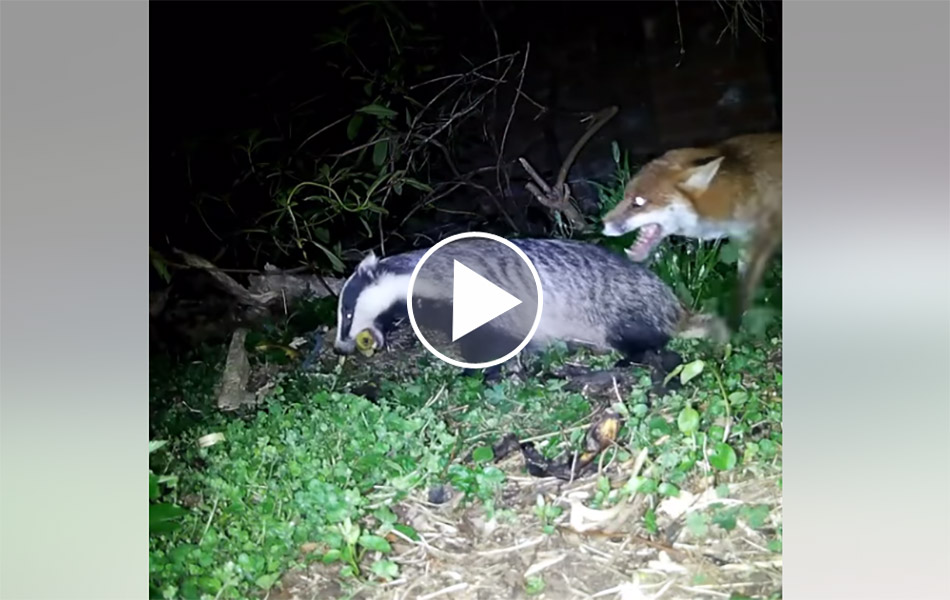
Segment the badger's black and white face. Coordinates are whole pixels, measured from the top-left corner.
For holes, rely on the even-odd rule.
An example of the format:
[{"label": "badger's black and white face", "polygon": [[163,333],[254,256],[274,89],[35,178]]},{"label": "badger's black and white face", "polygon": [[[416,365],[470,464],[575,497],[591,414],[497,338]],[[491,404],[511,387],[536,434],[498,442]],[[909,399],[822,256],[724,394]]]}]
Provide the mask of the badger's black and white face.
[{"label": "badger's black and white face", "polygon": [[356,335],[367,329],[373,337],[376,348],[382,348],[386,342],[386,334],[394,321],[406,313],[406,300],[411,273],[404,273],[392,270],[378,260],[374,253],[370,252],[359,265],[353,275],[344,283],[339,296],[338,309],[337,332],[334,348],[340,354],[352,354],[356,348]]}]

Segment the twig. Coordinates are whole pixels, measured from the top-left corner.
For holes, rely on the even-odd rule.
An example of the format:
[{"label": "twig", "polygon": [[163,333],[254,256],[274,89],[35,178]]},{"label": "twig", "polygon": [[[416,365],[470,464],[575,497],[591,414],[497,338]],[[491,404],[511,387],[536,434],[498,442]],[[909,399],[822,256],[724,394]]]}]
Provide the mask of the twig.
[{"label": "twig", "polygon": [[612,118],[618,113],[620,107],[612,106],[598,112],[593,118],[592,123],[585,133],[578,140],[572,148],[561,167],[555,185],[557,187],[565,185],[569,171],[581,150],[592,137]]},{"label": "twig", "polygon": [[442,589],[433,593],[422,596],[419,596],[419,600],[430,600],[437,597],[454,592],[461,591],[469,587],[469,583],[462,582]]},{"label": "twig", "polygon": [[481,556],[492,556],[525,549],[541,543],[545,540],[545,536],[540,536],[513,546],[485,551],[480,551],[476,553]]},{"label": "twig", "polygon": [[[268,274],[268,272],[257,269],[246,269],[224,268],[211,265],[197,265],[180,263],[172,261],[164,260],[164,265],[179,269],[200,269],[212,272],[246,274]],[[304,266],[302,267],[296,267],[281,272],[281,274],[292,274],[304,271],[309,268]]]},{"label": "twig", "polygon": [[263,302],[252,294],[243,286],[225,273],[215,270],[213,264],[203,258],[175,248],[174,252],[180,256],[188,266],[206,270],[217,283],[224,289],[250,306],[257,307],[263,307]]},{"label": "twig", "polygon": [[198,541],[199,545],[207,533],[213,520],[213,518],[216,512],[219,500],[219,497],[216,496],[212,509],[202,533]]},{"label": "twig", "polygon": [[516,109],[519,97],[519,93],[522,88],[526,71],[530,50],[530,41],[526,45],[525,54],[522,69],[520,74],[519,81],[510,109],[497,157],[496,166],[496,181],[499,192],[506,195],[504,191],[510,188],[510,179],[505,171],[506,185],[503,189],[501,181],[501,163],[503,159],[508,134]]},{"label": "twig", "polygon": [[337,158],[341,158],[369,147],[375,146],[378,142],[389,142],[393,140],[393,136],[383,138],[375,139],[351,148],[343,152],[336,154],[328,154],[327,157]]},{"label": "twig", "polygon": [[675,6],[678,30],[679,42],[680,48],[679,55],[679,59],[673,68],[677,68],[681,65],[685,52],[684,41],[678,0],[675,0]]},{"label": "twig", "polygon": [[561,166],[554,186],[548,186],[536,171],[525,158],[519,158],[520,163],[533,181],[525,185],[526,189],[543,205],[553,210],[564,214],[574,228],[581,230],[586,229],[586,222],[583,216],[572,203],[570,189],[566,181],[570,168],[584,146],[619,110],[617,106],[612,106],[600,111],[592,117],[592,123],[571,149]]},{"label": "twig", "polygon": [[298,146],[295,152],[299,152],[303,146],[313,139],[329,129],[346,120],[351,118],[354,113],[350,113],[325,126],[309,136],[302,142]]}]

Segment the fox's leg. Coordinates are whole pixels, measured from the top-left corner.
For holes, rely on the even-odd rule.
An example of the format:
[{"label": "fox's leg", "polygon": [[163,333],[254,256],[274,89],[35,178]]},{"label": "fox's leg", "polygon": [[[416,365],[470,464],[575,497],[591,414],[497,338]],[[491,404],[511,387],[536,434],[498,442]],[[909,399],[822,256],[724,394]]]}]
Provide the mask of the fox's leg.
[{"label": "fox's leg", "polygon": [[767,228],[765,233],[758,234],[750,241],[745,259],[740,267],[740,287],[737,302],[729,324],[734,331],[739,329],[742,317],[752,302],[771,259],[781,242],[781,237],[768,232],[773,231]]},{"label": "fox's leg", "polygon": [[751,244],[748,242],[744,242],[740,247],[737,262],[737,269],[739,277],[743,277],[748,267],[750,256],[750,250]]}]

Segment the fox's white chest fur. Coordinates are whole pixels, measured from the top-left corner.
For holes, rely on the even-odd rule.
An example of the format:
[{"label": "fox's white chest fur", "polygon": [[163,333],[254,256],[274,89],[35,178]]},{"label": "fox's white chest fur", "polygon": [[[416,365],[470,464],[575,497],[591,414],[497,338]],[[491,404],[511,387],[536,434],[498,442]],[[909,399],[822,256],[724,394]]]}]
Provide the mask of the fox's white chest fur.
[{"label": "fox's white chest fur", "polygon": [[692,211],[686,209],[680,217],[672,221],[669,227],[663,226],[670,234],[706,240],[712,240],[724,238],[733,238],[743,242],[751,235],[753,227],[751,222],[731,219],[719,221],[720,220],[702,219]]}]

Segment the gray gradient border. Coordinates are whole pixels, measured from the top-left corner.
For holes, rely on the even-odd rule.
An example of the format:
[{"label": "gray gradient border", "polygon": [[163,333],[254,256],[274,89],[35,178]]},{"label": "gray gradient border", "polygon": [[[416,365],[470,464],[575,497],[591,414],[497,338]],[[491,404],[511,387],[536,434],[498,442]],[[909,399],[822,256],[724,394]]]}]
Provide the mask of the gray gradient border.
[{"label": "gray gradient border", "polygon": [[[950,598],[950,518],[947,507],[950,496],[950,264],[950,173],[949,3],[943,2],[795,2],[784,3],[784,130],[789,198],[784,246],[786,409],[784,537],[785,598]],[[137,598],[147,596],[145,485],[148,365],[145,313],[148,170],[148,5],[143,2],[4,2],[0,3],[0,293],[0,598]]]},{"label": "gray gradient border", "polygon": [[783,250],[784,400],[784,590],[786,598],[950,598],[950,510],[950,295],[948,291],[950,243],[950,57],[950,5],[946,2],[831,2],[784,2],[783,13],[783,86],[784,192],[788,192]]},{"label": "gray gradient border", "polygon": [[140,1],[1,1],[0,8],[0,272],[2,276],[0,308],[0,369],[0,597],[7,599],[147,598],[148,549],[145,492],[148,425],[148,331],[145,317],[149,175],[149,5]]}]

